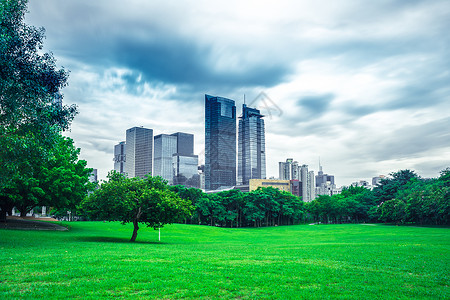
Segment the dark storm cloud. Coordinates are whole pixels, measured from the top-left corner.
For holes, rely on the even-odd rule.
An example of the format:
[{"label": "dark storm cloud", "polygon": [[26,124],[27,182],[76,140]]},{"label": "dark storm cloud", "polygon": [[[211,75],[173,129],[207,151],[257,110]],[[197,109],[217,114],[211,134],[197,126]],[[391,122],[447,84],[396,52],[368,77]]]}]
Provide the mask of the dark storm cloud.
[{"label": "dark storm cloud", "polygon": [[228,69],[224,70],[217,70],[214,65],[221,57],[216,54],[211,47],[202,47],[191,41],[187,41],[182,38],[178,39],[173,37],[154,41],[142,41],[129,37],[117,37],[114,46],[115,50],[111,53],[111,59],[117,64],[141,72],[146,81],[161,81],[174,84],[185,84],[197,87],[208,86],[236,87],[243,86],[273,86],[282,81],[285,75],[289,73],[289,68],[283,65],[261,62],[250,64],[243,63],[239,70]]},{"label": "dark storm cloud", "polygon": [[[195,38],[184,36],[178,32],[177,28],[183,27],[183,18],[179,18],[179,24],[165,24],[163,15],[154,15],[150,12],[147,20],[138,19],[134,20],[128,19],[117,11],[120,7],[110,8],[111,15],[105,15],[98,5],[84,2],[80,3],[73,2],[63,5],[50,1],[52,5],[56,5],[61,10],[54,9],[53,14],[62,14],[63,18],[55,16],[60,24],[45,24],[48,28],[52,30],[51,35],[55,37],[49,47],[63,54],[66,59],[76,60],[93,68],[106,68],[110,67],[127,68],[133,72],[142,76],[142,82],[126,80],[132,90],[138,84],[145,82],[163,82],[168,84],[187,85],[201,89],[205,87],[209,90],[230,88],[260,86],[271,87],[283,81],[286,75],[292,72],[291,67],[273,57],[269,59],[264,55],[257,59],[247,60],[241,57],[237,67],[229,67],[226,63],[230,56],[244,57],[249,55],[246,49],[237,49],[219,52],[213,47],[217,43],[227,44],[227,39],[213,41],[208,45],[202,45]],[[39,2],[33,1],[31,8],[36,16],[45,7],[45,1]],[[216,66],[224,60],[225,68]],[[116,13],[118,19],[113,18]]]},{"label": "dark storm cloud", "polygon": [[326,94],[324,95],[317,95],[302,97],[297,103],[301,110],[306,110],[306,113],[312,116],[315,118],[319,117],[328,111],[331,103],[336,96],[332,94]]}]

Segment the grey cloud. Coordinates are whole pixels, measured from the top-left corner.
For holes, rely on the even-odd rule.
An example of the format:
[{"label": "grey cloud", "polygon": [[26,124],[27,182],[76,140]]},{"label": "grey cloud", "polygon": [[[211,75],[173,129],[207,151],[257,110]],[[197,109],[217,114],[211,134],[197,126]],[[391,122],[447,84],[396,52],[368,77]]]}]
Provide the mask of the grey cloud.
[{"label": "grey cloud", "polygon": [[319,95],[307,96],[301,98],[297,103],[297,104],[300,108],[301,109],[306,109],[308,114],[309,114],[315,118],[319,117],[328,111],[329,107],[330,107],[331,103],[335,97],[335,95],[331,94],[327,94],[323,95]]},{"label": "grey cloud", "polygon": [[386,135],[377,141],[366,145],[371,147],[370,152],[375,160],[378,161],[386,160],[395,158],[399,159],[421,155],[431,150],[450,148],[450,133],[449,131],[450,117],[438,120],[421,125],[415,126],[410,126],[399,129]]}]

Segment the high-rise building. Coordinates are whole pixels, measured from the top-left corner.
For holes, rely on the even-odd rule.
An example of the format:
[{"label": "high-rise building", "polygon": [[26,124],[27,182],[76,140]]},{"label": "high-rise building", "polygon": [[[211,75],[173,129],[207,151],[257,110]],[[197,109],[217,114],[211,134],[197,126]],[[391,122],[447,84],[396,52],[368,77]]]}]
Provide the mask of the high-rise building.
[{"label": "high-rise building", "polygon": [[172,156],[173,166],[173,185],[183,185],[187,187],[191,187],[200,188],[200,176],[198,172],[198,155],[184,155],[176,153]]},{"label": "high-rise building", "polygon": [[328,182],[333,185],[335,184],[334,179],[334,175],[323,174],[322,167],[319,163],[319,171],[317,176],[316,174],[316,187],[320,187],[322,184],[326,184]]},{"label": "high-rise building", "polygon": [[286,162],[279,162],[279,179],[282,180],[301,180],[301,172],[300,167],[297,161],[293,161],[293,159],[292,158],[288,158],[287,160],[286,158]]},{"label": "high-rise building", "polygon": [[304,165],[306,164],[303,165],[298,168],[300,169],[301,179],[300,179],[302,187],[301,189],[302,193],[301,195],[304,202],[309,202],[312,200],[311,197],[310,181],[309,176],[310,174],[308,170],[308,165]]},{"label": "high-rise building", "polygon": [[315,193],[317,196],[320,195],[328,195],[332,196],[333,194],[337,194],[341,192],[336,187],[334,179],[334,175],[324,174],[322,170],[322,167],[319,162],[319,170],[318,175],[315,176],[316,180],[316,184]]},{"label": "high-rise building", "polygon": [[181,132],[176,132],[178,133],[171,134],[171,136],[175,136],[177,139],[177,147],[175,153],[182,155],[194,155],[194,136],[195,135]]},{"label": "high-rise building", "polygon": [[143,178],[146,174],[152,173],[153,140],[153,130],[141,127],[134,127],[126,130],[126,156],[125,173],[127,173],[128,177],[139,177]]},{"label": "high-rise building", "polygon": [[123,141],[118,144],[114,146],[114,170],[119,173],[121,174],[125,174],[126,154],[126,145],[125,141]]},{"label": "high-rise building", "polygon": [[167,180],[169,184],[173,184],[173,178],[174,174],[173,167],[173,156],[177,151],[177,137],[173,135],[161,134],[154,137],[154,151],[153,176],[160,176],[166,180]]},{"label": "high-rise building", "polygon": [[236,110],[235,101],[220,97],[205,95],[205,190],[213,190],[227,186],[236,186]]},{"label": "high-rise building", "polygon": [[316,198],[315,187],[315,178],[314,171],[309,171],[308,184],[309,191],[310,195],[310,201],[314,200]]},{"label": "high-rise building", "polygon": [[291,180],[292,178],[291,173],[292,175],[292,166],[293,160],[292,158],[288,158],[287,160],[286,158],[286,162],[279,162],[279,179],[282,180]]},{"label": "high-rise building", "polygon": [[266,179],[266,174],[265,142],[265,135],[263,115],[261,115],[259,110],[252,108],[250,108],[243,104],[242,115],[239,121],[238,150],[238,184],[243,185],[249,185],[249,179]]}]

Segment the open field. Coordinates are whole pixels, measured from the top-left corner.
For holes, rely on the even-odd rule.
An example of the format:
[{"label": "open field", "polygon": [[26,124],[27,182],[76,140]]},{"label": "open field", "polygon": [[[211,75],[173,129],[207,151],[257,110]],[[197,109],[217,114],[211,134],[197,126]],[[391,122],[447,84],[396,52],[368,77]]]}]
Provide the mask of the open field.
[{"label": "open field", "polygon": [[115,223],[91,222],[63,223],[70,226],[70,231],[38,231],[0,230],[0,299],[28,298],[95,299],[102,297],[164,299],[320,299],[328,298],[345,299],[450,299],[450,228],[433,228],[357,225],[282,226],[284,227],[233,229],[188,225],[170,225],[161,230],[162,241],[158,243],[158,231],[141,227],[135,244],[128,242],[132,232],[132,226]]}]

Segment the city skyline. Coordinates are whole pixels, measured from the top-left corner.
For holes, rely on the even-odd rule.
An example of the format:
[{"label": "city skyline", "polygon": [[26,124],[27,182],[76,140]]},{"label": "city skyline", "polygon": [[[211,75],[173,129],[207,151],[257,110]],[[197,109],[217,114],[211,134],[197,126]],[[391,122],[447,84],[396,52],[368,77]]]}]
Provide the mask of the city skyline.
[{"label": "city skyline", "polygon": [[[202,162],[204,109],[203,94],[208,93],[234,99],[239,107],[246,97],[247,104],[260,110],[265,115],[266,135],[267,177],[278,176],[278,162],[293,156],[317,172],[319,155],[328,173],[335,175],[338,186],[404,169],[412,169],[424,177],[437,177],[442,169],[450,165],[450,141],[448,129],[450,122],[450,79],[448,50],[450,38],[446,32],[450,22],[450,8],[447,1],[430,1],[368,3],[349,1],[325,4],[320,1],[282,1],[275,3],[260,3],[258,7],[238,2],[223,4],[205,2],[193,5],[181,0],[175,8],[162,2],[130,1],[126,7],[119,1],[81,1],[30,0],[25,22],[46,29],[45,50],[52,50],[58,65],[70,69],[69,86],[62,90],[65,104],[77,103],[80,112],[67,135],[74,139],[89,167],[97,168],[101,180],[111,168],[112,146],[123,140],[122,129],[139,126],[155,129],[155,133],[186,131],[196,135],[195,152]],[[258,98],[262,91],[267,98]]]}]

